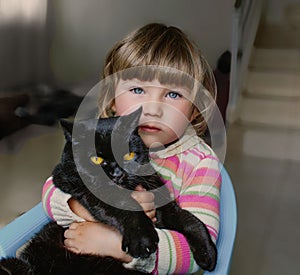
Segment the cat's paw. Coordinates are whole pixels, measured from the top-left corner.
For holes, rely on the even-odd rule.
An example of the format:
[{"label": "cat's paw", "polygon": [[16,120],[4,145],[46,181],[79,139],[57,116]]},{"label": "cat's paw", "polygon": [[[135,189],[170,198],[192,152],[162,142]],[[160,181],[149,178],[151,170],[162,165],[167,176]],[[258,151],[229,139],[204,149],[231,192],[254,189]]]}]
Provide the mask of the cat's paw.
[{"label": "cat's paw", "polygon": [[200,239],[202,240],[194,240],[193,243],[195,245],[191,245],[191,249],[193,253],[194,258],[197,263],[202,269],[210,271],[214,270],[217,260],[217,250],[215,244],[210,240],[206,240]]},{"label": "cat's paw", "polygon": [[129,254],[135,258],[146,258],[148,257],[157,250],[158,241],[159,241],[158,235],[152,224],[151,226],[139,225],[138,227],[129,229],[124,232],[122,244],[122,250]]}]

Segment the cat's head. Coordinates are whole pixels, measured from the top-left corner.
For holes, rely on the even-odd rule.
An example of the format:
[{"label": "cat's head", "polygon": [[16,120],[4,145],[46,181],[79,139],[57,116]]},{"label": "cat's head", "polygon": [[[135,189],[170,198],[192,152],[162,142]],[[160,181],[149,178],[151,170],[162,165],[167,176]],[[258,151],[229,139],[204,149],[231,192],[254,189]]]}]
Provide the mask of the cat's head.
[{"label": "cat's head", "polygon": [[[72,154],[78,171],[81,176],[83,175],[89,179],[89,181],[94,180],[99,174],[100,167],[105,172],[106,178],[115,183],[121,185],[130,178],[140,173],[143,168],[149,163],[148,150],[138,134],[138,125],[141,113],[141,108],[126,116],[85,120],[79,121],[74,124],[66,121],[61,121],[67,143],[72,144],[72,146],[66,146],[64,154],[67,156],[64,158],[70,160]],[[105,181],[105,179],[100,180]]]}]

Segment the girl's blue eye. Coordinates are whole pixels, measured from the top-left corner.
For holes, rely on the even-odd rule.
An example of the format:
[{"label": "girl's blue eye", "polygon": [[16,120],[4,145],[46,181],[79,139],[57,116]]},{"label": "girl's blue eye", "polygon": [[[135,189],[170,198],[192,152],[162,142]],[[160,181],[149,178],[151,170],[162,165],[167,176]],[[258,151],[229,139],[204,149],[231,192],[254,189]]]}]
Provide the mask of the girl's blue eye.
[{"label": "girl's blue eye", "polygon": [[168,93],[167,96],[173,99],[179,98],[183,96],[177,92],[172,91]]},{"label": "girl's blue eye", "polygon": [[135,94],[143,94],[144,92],[145,91],[141,88],[135,87],[137,88],[133,88],[129,91],[131,91]]}]

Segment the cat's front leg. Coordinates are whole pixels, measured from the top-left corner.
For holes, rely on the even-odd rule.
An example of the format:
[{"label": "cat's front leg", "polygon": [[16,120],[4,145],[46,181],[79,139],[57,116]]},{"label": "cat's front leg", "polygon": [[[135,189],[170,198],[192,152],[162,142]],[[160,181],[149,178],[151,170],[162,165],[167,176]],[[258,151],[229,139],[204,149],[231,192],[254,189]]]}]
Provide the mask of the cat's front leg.
[{"label": "cat's front leg", "polygon": [[[158,235],[151,220],[147,217],[139,203],[130,196],[128,196],[117,189],[110,190],[109,194],[113,194],[115,201],[119,201],[123,208],[117,207],[107,204],[91,194],[84,194],[76,198],[91,214],[94,218],[117,229],[123,235],[122,244],[122,249],[135,258],[141,257],[142,258],[146,258],[156,251],[158,242]],[[131,211],[127,209],[132,209]]]},{"label": "cat's front leg", "polygon": [[171,202],[161,207],[157,208],[156,214],[157,218],[157,228],[164,228],[174,230],[183,234],[187,240],[191,249],[193,253],[194,258],[198,265],[202,268],[210,271],[214,269],[216,264],[217,256],[217,250],[215,245],[212,240],[207,228],[204,223],[191,213],[188,211],[180,208],[176,202]]},{"label": "cat's front leg", "polygon": [[146,258],[148,257],[157,250],[158,241],[159,241],[158,235],[151,220],[147,217],[143,211],[138,211],[140,212],[134,211],[136,212],[127,213],[129,219],[124,219],[124,227],[122,245],[122,250],[128,253],[135,258]]}]

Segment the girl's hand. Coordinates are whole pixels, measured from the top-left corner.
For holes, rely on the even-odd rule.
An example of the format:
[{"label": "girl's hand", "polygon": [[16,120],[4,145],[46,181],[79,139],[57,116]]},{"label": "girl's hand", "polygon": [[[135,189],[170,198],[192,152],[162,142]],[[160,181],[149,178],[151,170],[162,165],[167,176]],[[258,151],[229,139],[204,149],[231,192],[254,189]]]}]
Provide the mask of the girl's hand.
[{"label": "girl's hand", "polygon": [[[65,237],[64,244],[66,248],[75,253],[93,254],[103,256],[109,256],[120,260],[124,262],[128,262],[132,261],[132,257],[124,252],[122,249],[122,235],[114,228],[96,221],[86,209],[75,199],[71,198],[68,203],[73,212],[86,220],[86,222],[76,223],[72,223],[69,228],[65,231],[64,236]],[[154,199],[154,194],[146,190],[139,185],[132,194],[132,196],[142,207],[148,217],[154,222],[156,222],[155,214],[156,214]]]},{"label": "girl's hand", "polygon": [[90,254],[99,255],[104,257],[109,256],[120,260],[124,262],[129,262],[133,259],[121,249],[122,237],[120,233],[115,229],[107,225],[97,222],[83,222],[79,223],[72,223],[69,228],[69,229],[65,231],[64,236],[65,237],[64,244],[67,249],[75,253]]},{"label": "girl's hand", "polygon": [[138,185],[135,190],[136,191],[132,192],[132,196],[142,207],[145,213],[152,221],[154,224],[156,221],[156,216],[155,218],[156,212],[155,205],[154,201],[155,197],[153,193],[149,191],[147,191],[140,185]]},{"label": "girl's hand", "polygon": [[81,205],[78,201],[73,198],[70,198],[68,202],[70,208],[75,214],[84,219],[87,221],[97,221],[94,218],[86,208]]},{"label": "girl's hand", "polygon": [[[140,185],[138,185],[135,190],[135,191],[132,192],[132,197],[140,204],[143,209],[145,213],[152,221],[154,224],[156,221],[156,212],[154,200],[155,197],[153,193],[149,191],[147,191]],[[73,212],[87,221],[95,221],[95,220],[91,214],[76,200],[72,198],[68,201],[68,203],[70,208]]]}]

